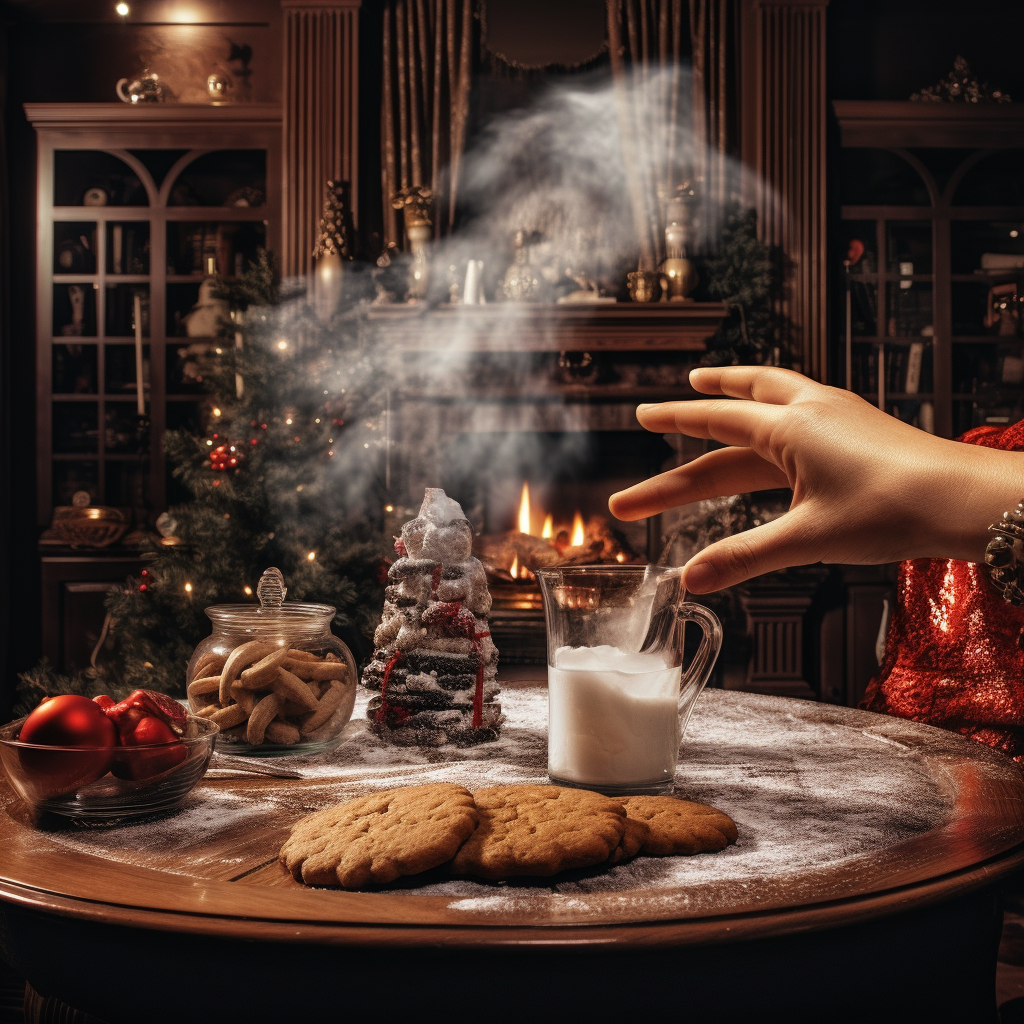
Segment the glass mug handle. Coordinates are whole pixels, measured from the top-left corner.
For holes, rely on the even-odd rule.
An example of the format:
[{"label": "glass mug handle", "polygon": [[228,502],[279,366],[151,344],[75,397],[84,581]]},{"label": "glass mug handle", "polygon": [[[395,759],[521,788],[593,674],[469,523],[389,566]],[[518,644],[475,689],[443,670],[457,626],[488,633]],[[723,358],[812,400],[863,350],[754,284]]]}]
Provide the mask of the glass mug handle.
[{"label": "glass mug handle", "polygon": [[[694,602],[683,602],[677,606],[677,618],[682,621],[695,621],[703,631],[702,640],[690,666],[684,673],[681,679],[679,701],[680,723],[680,739],[685,731],[689,716],[696,700],[709,679],[721,648],[723,638],[722,627],[718,617],[709,609]],[[683,644],[683,629],[678,640]]]}]

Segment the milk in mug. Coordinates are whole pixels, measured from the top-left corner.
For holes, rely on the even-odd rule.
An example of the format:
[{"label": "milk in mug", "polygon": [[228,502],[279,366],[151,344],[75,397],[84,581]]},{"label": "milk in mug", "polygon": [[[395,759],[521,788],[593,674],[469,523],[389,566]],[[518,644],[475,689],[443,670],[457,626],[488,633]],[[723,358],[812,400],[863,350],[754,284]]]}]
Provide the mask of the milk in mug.
[{"label": "milk in mug", "polygon": [[548,770],[551,778],[584,785],[627,786],[671,780],[674,774],[681,737],[679,705],[682,666],[668,667],[661,655],[653,653],[627,653],[615,647],[604,645],[586,648],[561,647],[555,652],[554,665],[548,668],[549,696]]}]

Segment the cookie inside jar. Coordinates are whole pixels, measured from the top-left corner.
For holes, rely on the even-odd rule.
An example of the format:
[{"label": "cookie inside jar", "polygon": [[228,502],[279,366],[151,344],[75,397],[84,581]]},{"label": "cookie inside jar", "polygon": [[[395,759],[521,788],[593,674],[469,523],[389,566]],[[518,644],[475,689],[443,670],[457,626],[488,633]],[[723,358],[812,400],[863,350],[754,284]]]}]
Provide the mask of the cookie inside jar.
[{"label": "cookie inside jar", "polygon": [[258,756],[303,754],[335,748],[351,717],[356,695],[357,668],[350,649],[329,630],[336,610],[328,605],[285,601],[287,592],[281,572],[273,567],[264,573],[257,588],[260,604],[215,605],[206,609],[214,632],[196,648],[188,666],[186,684],[192,713],[215,722],[221,730],[218,742],[231,753]]}]

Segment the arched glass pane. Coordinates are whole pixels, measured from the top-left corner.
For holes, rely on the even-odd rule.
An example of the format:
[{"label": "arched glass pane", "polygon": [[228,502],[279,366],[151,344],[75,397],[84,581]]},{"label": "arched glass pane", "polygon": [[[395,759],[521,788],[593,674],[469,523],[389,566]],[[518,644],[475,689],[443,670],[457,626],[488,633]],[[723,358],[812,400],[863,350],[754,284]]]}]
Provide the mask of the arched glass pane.
[{"label": "arched glass pane", "polygon": [[888,150],[850,148],[841,150],[839,161],[840,201],[843,205],[930,205],[930,199],[924,182],[918,173],[906,160]]},{"label": "arched glass pane", "polygon": [[199,157],[184,168],[171,188],[168,206],[217,206],[260,207],[266,202],[266,154],[264,150],[213,151]]},{"label": "arched glass pane", "polygon": [[1024,148],[998,152],[980,160],[963,178],[953,197],[953,204],[959,206],[1024,206]]},{"label": "arched glass pane", "polygon": [[59,150],[55,152],[54,201],[55,206],[148,206],[148,196],[139,176],[123,161],[107,153],[88,150]]}]

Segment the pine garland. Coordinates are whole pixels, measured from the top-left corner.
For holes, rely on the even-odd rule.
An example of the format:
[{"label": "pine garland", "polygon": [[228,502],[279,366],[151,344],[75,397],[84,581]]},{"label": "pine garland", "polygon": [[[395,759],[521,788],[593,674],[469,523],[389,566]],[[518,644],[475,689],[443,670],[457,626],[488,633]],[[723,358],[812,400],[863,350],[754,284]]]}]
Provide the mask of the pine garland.
[{"label": "pine garland", "polygon": [[[146,569],[108,596],[109,634],[96,667],[74,677],[59,677],[45,663],[21,677],[20,700],[33,706],[47,692],[120,693],[142,686],[179,696],[184,692],[185,668],[195,646],[211,632],[204,608],[221,603],[253,603],[260,574],[271,565],[283,571],[290,601],[315,601],[335,606],[334,630],[359,654],[369,652],[369,635],[382,602],[378,571],[383,550],[383,497],[377,475],[383,443],[380,357],[369,343],[363,304],[350,305],[326,327],[303,301],[279,302],[271,258],[265,252],[238,282],[222,283],[221,294],[240,315],[238,323],[225,324],[223,345],[204,369],[204,380],[211,393],[207,431],[172,430],[163,437],[166,460],[193,499],[169,510],[179,545],[149,544]],[[234,335],[241,323],[245,344],[236,349]],[[237,396],[236,373],[243,387]]]}]

